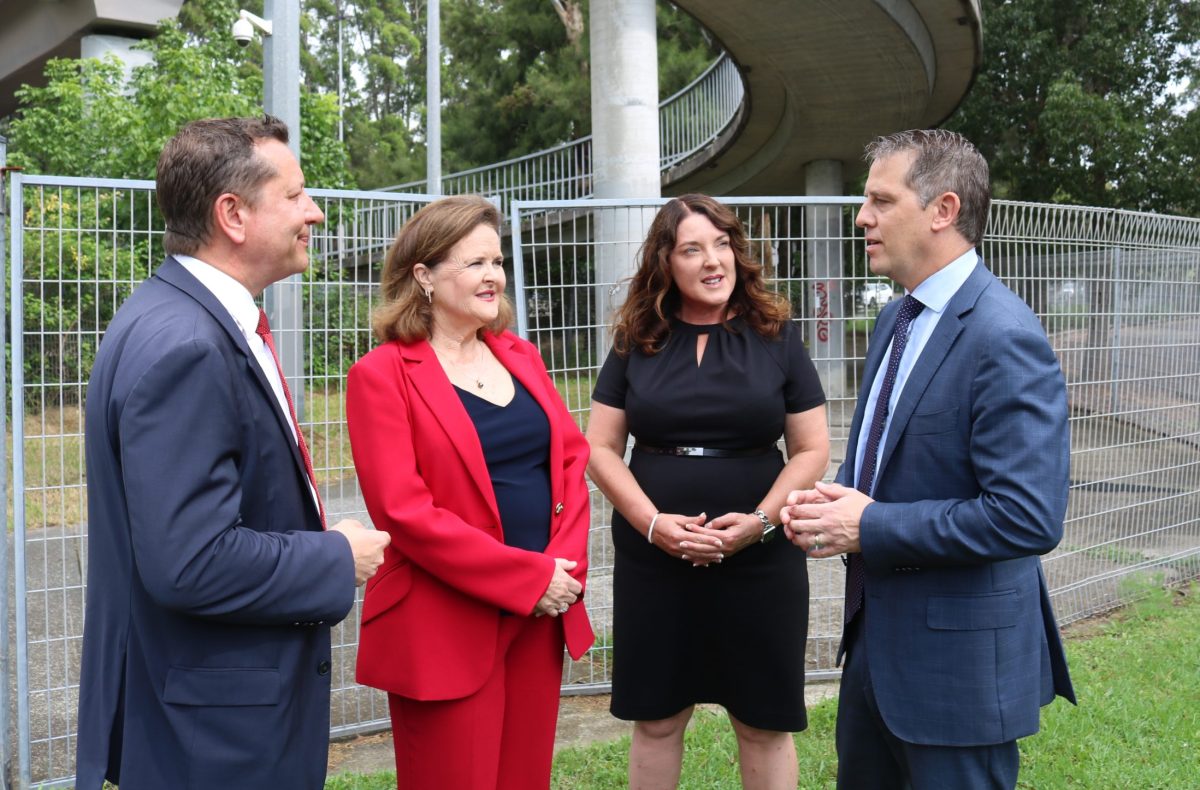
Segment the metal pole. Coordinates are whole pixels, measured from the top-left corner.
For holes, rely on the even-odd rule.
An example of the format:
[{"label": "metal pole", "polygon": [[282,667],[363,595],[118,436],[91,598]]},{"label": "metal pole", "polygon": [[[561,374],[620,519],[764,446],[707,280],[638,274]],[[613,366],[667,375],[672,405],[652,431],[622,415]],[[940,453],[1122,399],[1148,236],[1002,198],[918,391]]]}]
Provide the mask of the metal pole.
[{"label": "metal pole", "polygon": [[[0,628],[0,717],[0,786],[7,787],[11,774],[10,729],[9,692],[11,685],[8,627]],[[0,305],[4,304],[4,281],[6,270],[7,239],[5,235],[7,227],[6,175],[6,139],[0,135]],[[0,542],[0,615],[8,623],[9,613],[9,556],[8,543],[13,531],[7,528]],[[0,463],[0,502],[7,502],[7,463]],[[0,393],[7,393],[5,365],[0,363]],[[0,436],[7,436],[5,410],[0,407]],[[0,319],[0,350],[4,347],[4,323]]]},{"label": "metal pole", "polygon": [[344,124],[343,71],[344,67],[343,62],[343,21],[345,17],[342,0],[339,0],[337,8],[337,33],[338,39],[337,43],[338,63],[337,85],[338,105],[338,143],[344,142]]},{"label": "metal pole", "polygon": [[440,66],[441,62],[440,47],[440,0],[427,0],[428,6],[427,35],[427,193],[433,195],[442,195],[441,171]]},{"label": "metal pole", "polygon": [[27,630],[25,555],[24,449],[23,355],[24,349],[22,341],[23,307],[21,280],[23,271],[23,227],[21,174],[12,174],[10,203],[12,227],[9,275],[11,279],[10,314],[12,382],[11,386],[13,461],[12,477],[13,523],[13,543],[17,690],[17,786],[28,787],[31,783],[31,761]]},{"label": "metal pole", "polygon": [[[264,107],[266,112],[283,120],[289,128],[289,147],[299,160],[301,155],[300,90],[300,0],[265,0],[264,18],[272,23],[273,34],[264,38]],[[303,421],[305,412],[304,360],[301,327],[301,275],[294,275],[267,288],[264,297],[264,308],[268,313],[284,376],[288,379],[298,418]]]}]

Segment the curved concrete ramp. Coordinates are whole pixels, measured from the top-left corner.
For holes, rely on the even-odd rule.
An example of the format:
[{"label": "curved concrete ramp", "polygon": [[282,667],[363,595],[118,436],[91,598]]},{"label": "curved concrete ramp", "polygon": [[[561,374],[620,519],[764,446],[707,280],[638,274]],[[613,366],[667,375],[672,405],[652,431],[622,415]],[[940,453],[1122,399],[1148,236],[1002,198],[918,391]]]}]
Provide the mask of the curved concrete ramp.
[{"label": "curved concrete ramp", "polygon": [[863,144],[881,134],[911,128],[936,126],[946,119],[964,98],[980,66],[982,54],[982,14],[977,0],[672,0],[712,32],[742,69],[748,96],[741,129],[715,157],[697,157],[671,170],[663,181],[668,192],[677,194],[691,190],[743,195],[804,194],[804,165],[815,160],[841,160],[847,179],[861,172]]}]

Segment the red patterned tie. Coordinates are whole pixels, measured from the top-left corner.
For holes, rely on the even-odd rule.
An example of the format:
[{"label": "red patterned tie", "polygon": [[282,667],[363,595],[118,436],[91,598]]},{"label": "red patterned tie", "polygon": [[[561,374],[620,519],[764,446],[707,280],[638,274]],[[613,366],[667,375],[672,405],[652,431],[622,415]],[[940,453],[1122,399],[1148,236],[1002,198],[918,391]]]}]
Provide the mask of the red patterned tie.
[{"label": "red patterned tie", "polygon": [[[906,295],[900,305],[894,331],[891,350],[878,398],[866,444],[862,451],[862,462],[857,489],[870,496],[877,466],[879,446],[888,417],[889,403],[894,387],[900,361],[908,340],[908,329],[911,322],[923,310],[924,305],[910,295]],[[862,607],[865,589],[865,564],[860,553],[848,554],[844,618],[844,623],[848,625]]]},{"label": "red patterned tie", "polygon": [[[317,493],[317,484],[312,460],[297,418],[293,400],[285,377],[282,370],[265,311],[260,309],[259,321],[256,331],[270,351],[278,372],[293,424],[296,430],[298,446],[312,489]],[[317,499],[323,529],[327,528],[324,507],[318,492]]]}]

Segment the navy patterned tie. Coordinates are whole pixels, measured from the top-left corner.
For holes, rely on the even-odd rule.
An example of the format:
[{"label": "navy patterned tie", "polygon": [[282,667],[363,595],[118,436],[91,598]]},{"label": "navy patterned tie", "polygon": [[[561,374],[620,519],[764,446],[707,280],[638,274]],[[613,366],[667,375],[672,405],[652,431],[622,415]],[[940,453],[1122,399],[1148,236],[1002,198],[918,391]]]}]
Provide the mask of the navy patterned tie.
[{"label": "navy patterned tie", "polygon": [[[890,353],[865,446],[862,450],[862,462],[857,489],[870,496],[877,466],[879,446],[889,414],[889,403],[894,387],[899,364],[908,340],[908,330],[912,320],[923,310],[924,305],[910,295],[905,295],[899,308]],[[844,623],[848,625],[863,605],[865,582],[865,566],[861,553],[848,554],[844,617]]]}]

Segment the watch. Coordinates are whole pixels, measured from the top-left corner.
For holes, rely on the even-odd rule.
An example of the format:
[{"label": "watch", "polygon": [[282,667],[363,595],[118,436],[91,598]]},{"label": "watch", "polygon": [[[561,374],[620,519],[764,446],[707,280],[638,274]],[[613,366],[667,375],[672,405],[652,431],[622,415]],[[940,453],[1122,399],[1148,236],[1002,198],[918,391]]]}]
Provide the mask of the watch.
[{"label": "watch", "polygon": [[760,538],[760,542],[764,543],[768,542],[774,538],[777,530],[777,526],[771,523],[766,514],[761,510],[757,510],[753,513],[761,520],[763,527],[763,531]]}]

